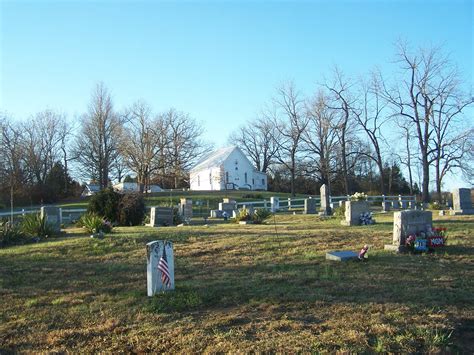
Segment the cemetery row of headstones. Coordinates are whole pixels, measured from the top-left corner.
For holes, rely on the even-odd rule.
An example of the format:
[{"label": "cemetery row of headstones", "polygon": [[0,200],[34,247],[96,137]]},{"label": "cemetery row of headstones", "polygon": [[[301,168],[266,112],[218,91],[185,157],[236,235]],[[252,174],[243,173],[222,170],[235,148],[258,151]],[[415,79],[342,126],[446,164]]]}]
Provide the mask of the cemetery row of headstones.
[{"label": "cemetery row of headstones", "polygon": [[[370,212],[370,207],[368,201],[339,201],[339,206],[345,205],[345,219],[341,223],[349,226],[361,224],[361,216]],[[450,212],[452,215],[467,214],[474,214],[471,198],[471,190],[467,188],[459,188],[452,191],[453,199],[453,207]],[[169,207],[151,207],[150,216],[150,221],[147,225],[153,227],[173,225],[173,208]],[[238,210],[237,202],[228,198],[224,198],[217,210],[210,210],[210,216],[214,218],[235,217]],[[56,231],[60,231],[62,220],[62,213],[61,209],[55,206],[43,206],[41,209],[41,217],[45,216],[47,220],[53,227]],[[326,185],[322,185],[320,191],[320,215],[330,215],[335,207],[335,203],[330,203],[329,195],[329,191]],[[189,222],[193,216],[192,198],[181,198],[179,208],[179,213],[185,222]],[[400,200],[388,201],[382,202],[382,209],[387,211],[391,208],[400,208],[405,209],[408,207],[414,210],[414,201]],[[304,202],[303,214],[317,214],[317,199],[307,198]],[[277,212],[280,208],[280,201],[278,197],[270,197],[270,211]],[[253,211],[253,205],[244,205],[243,207]]]}]

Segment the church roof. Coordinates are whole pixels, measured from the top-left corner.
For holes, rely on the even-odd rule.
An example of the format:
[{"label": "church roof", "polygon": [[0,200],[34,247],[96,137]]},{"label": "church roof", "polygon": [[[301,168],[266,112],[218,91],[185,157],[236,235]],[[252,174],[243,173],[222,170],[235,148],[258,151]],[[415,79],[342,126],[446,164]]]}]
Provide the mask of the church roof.
[{"label": "church roof", "polygon": [[231,146],[229,147],[221,148],[203,157],[191,170],[193,171],[200,170],[212,167],[220,166],[230,155],[234,150],[239,149],[235,146]]}]

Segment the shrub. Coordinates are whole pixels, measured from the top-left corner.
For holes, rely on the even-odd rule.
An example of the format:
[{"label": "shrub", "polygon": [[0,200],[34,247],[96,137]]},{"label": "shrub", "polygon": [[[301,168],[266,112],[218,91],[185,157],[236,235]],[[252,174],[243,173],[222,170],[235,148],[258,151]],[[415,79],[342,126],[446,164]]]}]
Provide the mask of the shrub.
[{"label": "shrub", "polygon": [[0,247],[3,247],[9,245],[17,244],[21,244],[27,241],[24,235],[18,225],[14,224],[12,225],[9,221],[5,220],[0,223]]},{"label": "shrub", "polygon": [[441,210],[445,209],[446,206],[445,206],[441,204],[437,201],[435,201],[429,204],[429,209],[434,210]]},{"label": "shrub", "polygon": [[245,208],[243,208],[238,210],[238,213],[235,219],[237,221],[235,222],[245,221],[249,221],[253,218],[252,217],[249,210]]},{"label": "shrub", "polygon": [[100,191],[91,197],[89,203],[87,212],[102,216],[107,220],[113,222],[117,222],[118,220],[120,199],[121,195],[113,190],[112,188],[108,188]]},{"label": "shrub", "polygon": [[177,207],[173,207],[173,223],[174,225],[178,225],[183,223],[183,219],[180,213],[179,214],[179,209]]},{"label": "shrub", "polygon": [[144,219],[145,213],[145,204],[142,195],[138,194],[125,194],[121,196],[120,202],[118,208],[118,221],[119,225],[126,226],[133,226],[140,225]]},{"label": "shrub", "polygon": [[101,216],[93,213],[88,213],[81,216],[79,224],[89,233],[93,234],[98,233],[108,233],[112,231],[112,224],[108,221],[104,220]]},{"label": "shrub", "polygon": [[26,236],[33,237],[45,238],[49,236],[53,236],[55,233],[53,226],[47,222],[46,216],[41,217],[40,212],[35,214],[28,214],[24,216],[21,225],[21,230]]},{"label": "shrub", "polygon": [[342,204],[342,206],[337,207],[333,209],[333,215],[336,217],[343,218],[345,215],[345,204]]},{"label": "shrub", "polygon": [[260,224],[266,219],[272,215],[272,214],[269,210],[262,208],[258,208],[257,210],[256,208],[254,215],[253,214],[253,219],[254,223],[259,224]]}]

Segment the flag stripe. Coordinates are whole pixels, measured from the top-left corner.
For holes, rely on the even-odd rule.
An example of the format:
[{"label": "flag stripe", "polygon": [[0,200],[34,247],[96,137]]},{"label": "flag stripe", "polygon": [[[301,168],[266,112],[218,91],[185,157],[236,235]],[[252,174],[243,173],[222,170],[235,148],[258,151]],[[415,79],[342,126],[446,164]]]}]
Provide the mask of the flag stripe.
[{"label": "flag stripe", "polygon": [[165,247],[163,249],[163,253],[161,257],[157,266],[158,270],[161,272],[161,278],[162,282],[166,287],[170,287],[171,286],[171,282],[167,259]]}]

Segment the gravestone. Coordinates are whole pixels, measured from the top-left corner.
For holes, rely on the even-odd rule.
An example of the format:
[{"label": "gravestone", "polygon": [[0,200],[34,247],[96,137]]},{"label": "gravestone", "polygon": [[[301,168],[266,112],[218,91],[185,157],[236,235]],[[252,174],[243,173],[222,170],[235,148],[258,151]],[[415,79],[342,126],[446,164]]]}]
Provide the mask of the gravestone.
[{"label": "gravestone", "polygon": [[223,216],[223,211],[219,210],[211,210],[210,213],[210,217],[213,218],[222,218]]},{"label": "gravestone", "polygon": [[147,292],[148,296],[152,296],[160,292],[174,290],[175,286],[174,277],[174,262],[173,245],[171,241],[153,241],[146,244],[147,252]]},{"label": "gravestone", "polygon": [[344,261],[353,260],[358,258],[358,254],[352,251],[332,251],[326,253],[326,260],[340,261]]},{"label": "gravestone", "polygon": [[361,224],[360,218],[361,214],[365,213],[370,212],[369,205],[367,201],[345,201],[345,220],[341,221],[342,225],[350,226],[359,225]]},{"label": "gravestone", "polygon": [[55,232],[60,232],[61,228],[62,219],[61,216],[61,208],[59,208],[55,206],[43,206],[42,208],[41,206],[40,214],[41,218],[45,217],[46,218],[46,222],[51,225]]},{"label": "gravestone", "polygon": [[409,208],[413,210],[416,210],[416,201],[414,200],[410,200],[409,203]]},{"label": "gravestone", "polygon": [[225,211],[229,216],[233,214],[233,211],[237,210],[237,204],[235,200],[232,200],[228,198],[224,198],[223,201],[224,202],[219,203],[219,210],[223,212]]},{"label": "gravestone", "polygon": [[320,195],[321,211],[323,215],[331,215],[331,208],[329,202],[329,196],[330,194],[329,189],[326,184],[323,184],[320,188]]},{"label": "gravestone", "polygon": [[400,204],[399,200],[394,200],[393,199],[392,204],[393,209],[400,209]]},{"label": "gravestone", "polygon": [[278,211],[280,207],[279,206],[279,197],[273,197],[273,195],[270,199],[271,207],[271,212],[275,213],[276,212]]},{"label": "gravestone", "polygon": [[182,217],[186,220],[188,219],[190,220],[191,219],[193,215],[192,204],[192,199],[186,198],[181,198],[180,201],[180,213]]},{"label": "gravestone", "polygon": [[311,198],[312,199],[305,199],[304,202],[304,214],[316,214],[316,200]]},{"label": "gravestone", "polygon": [[410,234],[414,234],[422,232],[426,232],[432,228],[432,212],[426,211],[405,210],[394,213],[393,231],[392,244],[384,246],[386,250],[400,251],[404,250],[406,239]]},{"label": "gravestone", "polygon": [[169,207],[151,207],[150,216],[150,223],[146,225],[149,226],[154,227],[163,226],[169,226],[173,225],[173,208]]},{"label": "gravestone", "polygon": [[472,207],[471,194],[471,190],[468,188],[457,188],[452,191],[453,201],[453,208],[451,211],[451,215],[474,214],[474,211]]},{"label": "gravestone", "polygon": [[386,212],[390,211],[391,207],[391,203],[388,201],[383,201],[382,204],[382,211]]}]

